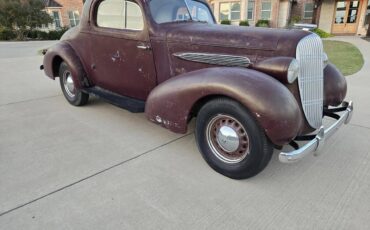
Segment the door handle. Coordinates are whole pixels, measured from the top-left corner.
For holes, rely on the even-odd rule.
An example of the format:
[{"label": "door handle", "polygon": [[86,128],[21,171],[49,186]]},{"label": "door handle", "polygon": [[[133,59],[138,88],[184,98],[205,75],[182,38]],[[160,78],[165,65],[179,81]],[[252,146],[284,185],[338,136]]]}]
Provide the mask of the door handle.
[{"label": "door handle", "polygon": [[137,46],[138,49],[147,50],[151,50],[151,47],[148,45],[141,44]]}]

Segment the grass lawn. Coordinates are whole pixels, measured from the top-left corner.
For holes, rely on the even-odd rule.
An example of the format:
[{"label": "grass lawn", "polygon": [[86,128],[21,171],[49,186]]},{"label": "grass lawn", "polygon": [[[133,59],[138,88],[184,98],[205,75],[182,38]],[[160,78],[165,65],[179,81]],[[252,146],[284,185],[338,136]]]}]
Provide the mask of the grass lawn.
[{"label": "grass lawn", "polygon": [[360,51],[355,46],[351,44],[346,42],[338,41],[324,40],[324,49],[328,56],[330,61],[346,76],[351,75],[359,71],[362,67],[364,63],[363,57]]}]

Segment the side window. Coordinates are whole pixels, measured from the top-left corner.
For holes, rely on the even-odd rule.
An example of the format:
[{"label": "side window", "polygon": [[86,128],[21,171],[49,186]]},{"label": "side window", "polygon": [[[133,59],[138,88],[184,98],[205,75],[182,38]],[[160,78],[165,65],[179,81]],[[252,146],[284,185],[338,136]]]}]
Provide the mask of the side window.
[{"label": "side window", "polygon": [[254,18],[255,5],[255,1],[253,0],[254,1],[250,1],[252,0],[248,1],[247,14],[247,19],[249,20],[253,20]]},{"label": "side window", "polygon": [[241,6],[240,2],[221,2],[220,5],[220,12],[219,19],[220,21],[225,20],[229,20],[233,21],[240,20],[241,14]]},{"label": "side window", "polygon": [[126,29],[141,30],[144,28],[143,16],[140,7],[136,3],[129,1],[125,1],[126,3]]},{"label": "side window", "polygon": [[61,22],[60,18],[59,11],[52,11],[52,16],[54,24],[56,29],[60,29],[62,26],[61,27]]},{"label": "side window", "polygon": [[69,11],[68,14],[69,19],[70,23],[70,27],[74,27],[78,25],[80,21],[79,14],[79,12],[77,11]]},{"label": "side window", "polygon": [[272,6],[271,1],[264,1],[266,2],[262,2],[261,13],[261,19],[268,20],[272,19],[271,18],[271,14]]},{"label": "side window", "polygon": [[313,15],[314,8],[314,4],[312,3],[305,3],[304,6],[304,17],[302,18],[307,19],[312,19]]},{"label": "side window", "polygon": [[97,10],[96,23],[98,27],[118,29],[143,30],[144,26],[143,16],[139,5],[134,2],[126,0],[103,0],[99,5]]}]

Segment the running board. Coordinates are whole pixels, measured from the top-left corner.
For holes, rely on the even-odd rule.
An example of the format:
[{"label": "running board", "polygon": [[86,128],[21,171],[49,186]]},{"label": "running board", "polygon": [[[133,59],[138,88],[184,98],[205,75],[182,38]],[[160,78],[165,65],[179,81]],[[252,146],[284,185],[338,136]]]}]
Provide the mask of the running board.
[{"label": "running board", "polygon": [[95,95],[111,104],[127,110],[133,113],[143,113],[145,110],[145,101],[143,101],[136,99],[124,96],[119,95],[110,91],[103,89],[99,87],[90,87],[92,88],[87,88],[83,89],[84,92]]}]

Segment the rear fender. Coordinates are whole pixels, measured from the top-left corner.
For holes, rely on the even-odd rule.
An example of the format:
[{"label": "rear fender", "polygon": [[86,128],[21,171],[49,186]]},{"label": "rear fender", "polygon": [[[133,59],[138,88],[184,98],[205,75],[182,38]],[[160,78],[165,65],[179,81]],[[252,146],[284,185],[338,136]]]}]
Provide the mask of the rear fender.
[{"label": "rear fender", "polygon": [[302,125],[302,115],[297,102],[289,90],[282,84],[272,77],[263,73],[253,70],[241,68],[216,67],[193,71],[178,76],[165,81],[154,89],[149,96],[146,105],[146,114],[149,119],[154,122],[160,124],[174,132],[183,133],[187,133],[187,123],[192,109],[196,103],[207,97],[215,95],[228,97],[237,101],[246,107],[253,115],[271,141],[277,145],[283,145],[288,143],[295,138]]},{"label": "rear fender", "polygon": [[74,81],[77,88],[89,87],[89,82],[84,68],[82,63],[80,59],[72,47],[66,42],[60,42],[48,49],[44,57],[43,65],[45,74],[53,80],[57,77],[59,77],[59,68],[62,61],[66,62],[69,67]]}]

